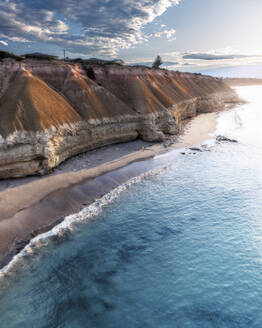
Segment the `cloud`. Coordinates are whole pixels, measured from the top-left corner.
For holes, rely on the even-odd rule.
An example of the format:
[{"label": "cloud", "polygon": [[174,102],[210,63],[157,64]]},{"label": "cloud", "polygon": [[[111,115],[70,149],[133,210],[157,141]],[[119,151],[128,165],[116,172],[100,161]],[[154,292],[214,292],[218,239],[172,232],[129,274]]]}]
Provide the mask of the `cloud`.
[{"label": "cloud", "polygon": [[173,29],[168,29],[161,31],[150,34],[149,37],[155,37],[157,38],[165,36],[167,39],[171,41],[176,39],[175,35],[176,33],[177,32]]},{"label": "cloud", "polygon": [[157,32],[154,36],[144,35],[142,30],[143,26],[153,21],[160,16],[170,7],[178,4],[180,0],[142,0],[138,1],[130,0],[45,0],[0,0],[0,31],[10,40],[15,40],[38,41],[56,45],[65,48],[72,53],[101,54],[115,56],[120,49],[126,49],[132,46],[146,41],[151,37],[157,37],[166,36],[167,39],[173,39],[175,32],[173,29]]},{"label": "cloud", "polygon": [[222,55],[206,53],[189,53],[191,54],[187,54],[183,55],[183,59],[191,59],[208,60],[223,60],[230,59],[241,58],[248,57],[245,55],[237,55],[233,54],[229,55]]},{"label": "cloud", "polygon": [[4,38],[14,42],[20,42],[25,43],[30,42],[30,41],[24,38],[20,37],[14,37],[8,36],[5,34],[1,34],[0,32],[0,38]]},{"label": "cloud", "polygon": [[175,52],[167,52],[161,54],[164,61],[176,62],[178,64],[168,68],[173,69],[177,69],[179,66],[179,69],[188,69],[187,66],[191,66],[189,67],[196,70],[207,68],[213,68],[231,66],[241,66],[258,64],[262,64],[262,55],[258,54],[250,53],[246,52],[241,53],[239,49],[236,49],[227,47],[227,48],[218,49],[214,49],[202,52],[197,51]]},{"label": "cloud", "polygon": [[3,46],[8,46],[8,42],[1,40],[0,39],[0,44],[5,45]]}]

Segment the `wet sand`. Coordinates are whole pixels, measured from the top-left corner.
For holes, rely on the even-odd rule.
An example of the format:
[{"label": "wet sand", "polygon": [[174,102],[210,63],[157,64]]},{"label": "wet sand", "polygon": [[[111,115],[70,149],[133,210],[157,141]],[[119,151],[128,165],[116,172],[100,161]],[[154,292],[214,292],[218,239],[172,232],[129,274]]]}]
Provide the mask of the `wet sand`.
[{"label": "wet sand", "polygon": [[201,114],[191,120],[186,126],[182,135],[178,137],[178,140],[172,139],[162,144],[152,144],[139,141],[118,145],[104,147],[95,151],[77,156],[60,165],[51,175],[43,177],[33,177],[0,181],[0,268],[9,262],[14,255],[18,252],[37,234],[47,231],[55,225],[62,221],[65,216],[76,212],[131,178],[153,168],[155,164],[151,159],[156,155],[170,150],[201,145],[205,141],[211,138],[210,134],[215,131],[217,113]]}]

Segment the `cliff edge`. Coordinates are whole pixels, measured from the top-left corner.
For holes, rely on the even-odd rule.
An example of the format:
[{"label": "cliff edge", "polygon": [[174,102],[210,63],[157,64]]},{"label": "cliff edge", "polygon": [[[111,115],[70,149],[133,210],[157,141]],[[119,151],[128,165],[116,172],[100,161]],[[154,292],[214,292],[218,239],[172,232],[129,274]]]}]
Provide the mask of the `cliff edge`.
[{"label": "cliff edge", "polygon": [[34,174],[45,174],[66,159],[76,154],[109,144],[129,141],[138,138],[148,141],[163,141],[166,135],[179,133],[180,125],[183,120],[193,117],[200,113],[205,113],[219,110],[227,103],[234,103],[240,101],[232,89],[220,79],[202,75],[150,69],[143,67],[132,67],[113,64],[109,65],[82,64],[53,61],[26,60],[19,62],[11,59],[7,59],[0,62],[0,178],[19,177]]}]

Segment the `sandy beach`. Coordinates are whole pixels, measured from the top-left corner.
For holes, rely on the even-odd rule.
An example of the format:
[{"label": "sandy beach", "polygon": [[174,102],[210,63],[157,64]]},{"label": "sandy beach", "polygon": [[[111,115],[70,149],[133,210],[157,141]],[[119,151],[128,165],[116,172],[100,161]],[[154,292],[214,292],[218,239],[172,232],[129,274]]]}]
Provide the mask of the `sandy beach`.
[{"label": "sandy beach", "polygon": [[[137,140],[133,142],[108,146],[72,158],[61,165],[50,175],[41,177],[30,177],[19,179],[0,180],[0,267],[2,267],[36,235],[48,230],[62,220],[67,215],[78,212],[82,208],[126,181],[152,168],[152,158],[156,155],[170,150],[201,145],[205,141],[210,138],[215,129],[217,113],[201,114],[191,120],[185,127],[183,132],[179,137],[171,139],[164,143],[153,144]],[[139,165],[129,165],[139,161],[143,163]]]}]

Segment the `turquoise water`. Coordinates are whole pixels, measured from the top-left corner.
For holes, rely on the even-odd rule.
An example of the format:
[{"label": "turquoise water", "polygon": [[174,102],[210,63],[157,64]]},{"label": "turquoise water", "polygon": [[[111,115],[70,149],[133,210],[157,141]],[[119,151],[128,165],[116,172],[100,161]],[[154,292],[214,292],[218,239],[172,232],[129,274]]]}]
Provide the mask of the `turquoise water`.
[{"label": "turquoise water", "polygon": [[[262,87],[245,87],[237,89],[240,95],[251,102],[238,109],[222,113],[218,119],[217,133],[238,139],[239,143],[209,144],[209,151],[200,152],[183,155],[178,150],[158,159],[169,166],[158,174],[148,177],[124,190],[115,201],[105,206],[99,215],[71,226],[35,243],[0,279],[0,328],[47,328],[122,327],[126,328],[227,327],[262,327],[262,138],[261,133],[262,111]],[[86,211],[73,217],[84,219]]]}]

